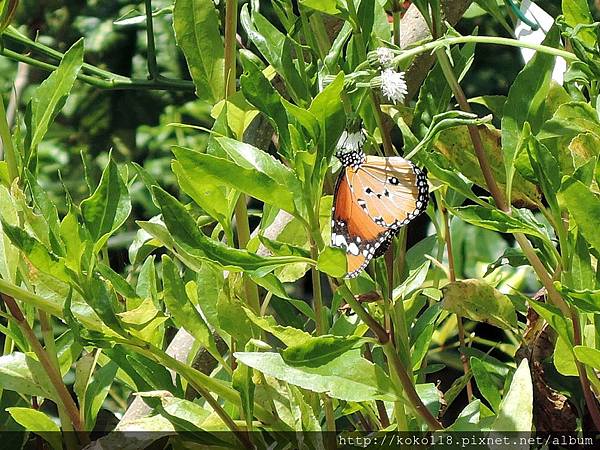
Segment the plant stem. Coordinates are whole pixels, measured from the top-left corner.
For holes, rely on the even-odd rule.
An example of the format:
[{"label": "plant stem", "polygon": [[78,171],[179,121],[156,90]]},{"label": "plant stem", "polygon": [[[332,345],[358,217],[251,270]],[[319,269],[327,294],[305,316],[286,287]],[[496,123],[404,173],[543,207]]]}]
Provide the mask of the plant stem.
[{"label": "plant stem", "polygon": [[[600,409],[594,393],[592,391],[586,370],[582,363],[575,357],[575,361],[586,404],[594,425],[597,430],[600,430]],[[576,310],[572,307],[571,314],[574,330],[574,345],[582,345],[582,337],[579,316]]]},{"label": "plant stem", "polygon": [[60,373],[53,363],[50,357],[41,345],[14,298],[7,295],[2,295],[5,304],[15,320],[18,326],[34,352],[47,375],[57,394],[60,407],[64,408],[68,415],[73,427],[78,433],[80,441],[85,444],[89,442],[89,436],[85,433],[78,408],[66,387],[63,381]]},{"label": "plant stem", "polygon": [[7,120],[5,108],[2,97],[0,94],[0,139],[2,143],[4,151],[4,155],[7,166],[9,177],[11,181],[18,177],[18,171],[16,155],[9,126]]},{"label": "plant stem", "polygon": [[237,23],[237,14],[238,0],[226,0],[225,13],[225,30],[224,43],[225,47],[224,54],[225,59],[224,64],[225,97],[227,98],[235,93],[236,83],[236,45]]},{"label": "plant stem", "polygon": [[399,0],[393,0],[392,3],[393,32],[393,39],[394,43],[399,49],[401,46],[401,36],[400,32],[401,22],[401,15],[400,17],[401,9],[401,5]]},{"label": "plant stem", "polygon": [[151,0],[145,0],[146,29],[147,33],[147,61],[149,76],[149,80],[156,80],[159,78],[156,54],[155,42],[153,24],[153,18],[152,11]]},{"label": "plant stem", "polygon": [[[225,35],[225,54],[224,71],[225,89],[224,96],[226,99],[235,94],[236,84],[236,52],[237,8],[237,0],[226,0]],[[250,232],[247,208],[247,196],[241,192],[235,207],[235,215],[237,228],[238,246],[241,249],[245,249],[250,239]],[[257,286],[244,274],[244,290],[246,297],[247,304],[256,314],[260,314],[260,302]]]},{"label": "plant stem", "polygon": [[383,350],[394,371],[395,375],[400,381],[405,393],[415,412],[418,415],[425,421],[431,430],[439,430],[443,428],[441,424],[431,413],[424,404],[418,395],[414,387],[413,383],[390,341],[389,341],[382,345]]},{"label": "plant stem", "polygon": [[[453,252],[453,249],[448,215],[446,211],[444,200],[441,195],[437,195],[436,191],[436,196],[438,200],[440,214],[443,222],[444,236],[447,252],[449,273],[450,275],[449,282],[456,282],[456,276]],[[470,372],[469,362],[465,353],[465,336],[463,323],[460,315],[456,314],[458,330],[460,355],[463,367],[464,374],[466,375]],[[470,379],[469,380],[466,385],[467,397],[469,403],[472,401],[473,393],[472,385]]]},{"label": "plant stem", "polygon": [[490,36],[461,36],[438,39],[404,51],[394,58],[394,63],[397,64],[403,61],[423,53],[429,52],[436,49],[459,44],[468,43],[472,43],[496,45],[501,45],[522,48],[527,48],[556,56],[562,57],[567,60],[574,61],[578,59],[575,54],[570,52],[543,45],[534,44],[509,38]]},{"label": "plant stem", "polygon": [[[324,314],[322,294],[320,273],[315,267],[311,267],[311,272],[313,296],[313,306],[315,314],[316,330],[317,335],[324,335],[328,330],[328,322]],[[316,261],[319,253],[319,246],[313,236],[320,235],[320,230],[318,217],[311,213],[310,228],[311,257]],[[324,403],[326,422],[326,427],[327,431],[334,432],[336,429],[334,413],[332,399],[324,394],[321,397]],[[327,447],[334,447],[334,443],[330,442]],[[318,205],[315,209],[318,210]]]},{"label": "plant stem", "polygon": [[[391,139],[385,123],[384,116],[377,98],[373,90],[369,89],[369,99],[373,110],[373,114],[376,120],[377,126],[379,128],[384,148],[384,153],[388,156],[393,156],[394,154]],[[356,8],[354,2],[356,0],[349,0],[347,3],[350,16],[353,22],[353,34],[356,46],[360,53],[360,57],[362,61],[367,61],[367,50]]]},{"label": "plant stem", "polygon": [[[387,428],[390,424],[389,418],[385,406],[384,402],[380,400],[375,401],[379,417],[380,425],[381,423],[381,428]],[[373,358],[370,346],[367,342],[364,347],[364,356],[368,361],[373,362]]]},{"label": "plant stem", "polygon": [[[46,350],[52,363],[56,370],[60,373],[60,365],[57,356],[57,352],[51,322],[48,314],[41,310],[38,310],[38,315],[40,323],[40,326]],[[62,430],[65,432],[64,436],[67,447],[70,450],[74,450],[78,448],[77,442],[72,433],[74,429],[69,417],[68,413],[62,404],[58,404],[57,407]],[[83,420],[80,415],[81,420]]]},{"label": "plant stem", "polygon": [[378,338],[392,369],[399,381],[403,390],[414,410],[428,425],[433,430],[443,429],[442,425],[438,421],[425,406],[416,391],[411,379],[397,354],[395,349],[384,328],[367,312],[342,280],[338,280],[339,284],[338,288],[346,301],[363,322],[365,323]]}]

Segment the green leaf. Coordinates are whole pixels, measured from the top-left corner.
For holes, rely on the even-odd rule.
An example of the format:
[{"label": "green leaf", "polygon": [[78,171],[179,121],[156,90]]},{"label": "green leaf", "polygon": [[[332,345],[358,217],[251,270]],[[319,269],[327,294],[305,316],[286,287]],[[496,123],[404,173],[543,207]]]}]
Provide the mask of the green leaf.
[{"label": "green leaf", "polygon": [[488,402],[494,411],[499,411],[499,407],[501,400],[499,390],[491,375],[481,360],[475,357],[470,357],[470,365],[479,390],[483,396]]},{"label": "green leaf", "polygon": [[449,208],[453,213],[464,221],[480,227],[503,233],[523,233],[538,237],[542,239],[547,239],[546,235],[538,228],[520,218],[517,214],[509,215],[497,209],[487,208],[476,205],[454,208]]},{"label": "green leaf", "polygon": [[592,287],[596,287],[596,283],[595,272],[592,266],[591,257],[587,241],[583,238],[582,234],[578,232],[576,238],[575,247],[571,267],[571,276],[574,288],[579,289],[584,289]]},{"label": "green leaf", "polygon": [[560,105],[551,119],[545,122],[543,128],[537,136],[540,140],[544,140],[557,138],[561,141],[569,141],[579,134],[589,132],[600,137],[600,123],[595,109],[587,103],[583,102],[574,101]]},{"label": "green leaf", "polygon": [[254,404],[255,385],[252,379],[253,369],[243,364],[239,364],[234,371],[232,377],[232,387],[240,393],[244,417],[249,431],[252,430],[252,424]]},{"label": "green leaf", "polygon": [[63,218],[60,224],[60,236],[65,246],[65,253],[64,260],[67,267],[76,273],[80,272],[81,259],[87,248],[91,253],[92,243],[82,238],[84,231],[83,227],[80,224],[76,214],[71,207],[68,212]]},{"label": "green leaf", "polygon": [[345,251],[343,249],[326,246],[318,256],[317,265],[317,269],[320,271],[337,278],[344,276],[347,272],[347,260]]},{"label": "green leaf", "polygon": [[271,316],[258,316],[249,309],[244,307],[243,310],[248,319],[257,326],[271,334],[282,342],[288,346],[301,345],[316,338],[306,332],[293,327],[279,325],[275,319]]},{"label": "green leaf", "polygon": [[[420,90],[414,113],[413,128],[417,137],[422,138],[426,134],[434,116],[447,111],[452,95],[452,91],[446,79],[439,62],[431,70],[427,76]],[[472,62],[475,49],[475,44],[467,44],[462,49],[454,47],[451,52],[451,56],[454,63],[453,71],[458,78],[462,76],[470,66]]]},{"label": "green leaf", "polygon": [[273,274],[270,273],[260,277],[251,276],[252,280],[258,285],[263,287],[277,297],[286,300],[307,317],[313,320],[315,317],[314,312],[304,300],[294,298],[288,295],[281,281]]},{"label": "green leaf", "polygon": [[116,372],[119,367],[115,362],[111,362],[96,371],[87,387],[85,394],[85,422],[86,429],[93,429],[95,424],[98,413],[108,394],[110,388],[115,380]]},{"label": "green leaf", "polygon": [[295,366],[319,367],[353,349],[362,347],[366,339],[358,336],[342,336],[324,335],[322,336],[314,337],[303,343],[292,345],[285,349],[282,354],[284,361],[288,364]]},{"label": "green leaf", "polygon": [[220,362],[224,363],[218,350],[213,336],[206,323],[198,311],[191,302],[187,295],[186,290],[181,277],[179,271],[171,259],[167,255],[162,255],[163,279],[163,283],[164,287],[163,296],[164,301],[177,327],[185,329]]},{"label": "green leaf", "polygon": [[18,0],[0,0],[0,35],[10,23],[16,11],[18,4]]},{"label": "green leaf", "polygon": [[36,148],[47,132],[50,126],[65,103],[83,63],[84,44],[81,38],[67,51],[58,67],[37,89],[28,105],[26,114],[27,130],[25,138],[26,149],[29,160],[36,155]]},{"label": "green leaf", "polygon": [[64,245],[60,238],[60,223],[56,206],[46,192],[31,173],[25,168],[25,175],[32,197],[33,202],[40,211],[48,227],[49,233],[49,239],[52,251],[56,253],[60,256],[63,256],[63,247]]},{"label": "green leaf", "polygon": [[251,16],[247,4],[242,6],[240,14],[240,23],[247,33],[249,38],[256,46],[265,58],[273,67],[285,82],[288,92],[292,97],[296,103],[300,104],[309,97],[308,88],[303,79],[303,75],[300,74],[294,60],[296,46],[290,37],[281,33],[273,23],[260,14],[257,10],[253,10]]},{"label": "green leaf", "polygon": [[600,250],[600,235],[598,232],[598,223],[600,223],[600,198],[581,182],[572,177],[565,177],[563,181],[559,197],[561,204],[565,205],[577,224],[580,232],[585,238],[596,250]]},{"label": "green leaf", "polygon": [[210,415],[210,413],[199,405],[188,400],[176,398],[171,396],[166,395],[160,397],[162,407],[168,414],[196,425],[198,428]]},{"label": "green leaf", "polygon": [[92,308],[105,325],[120,335],[127,336],[128,333],[124,330],[116,313],[119,307],[117,298],[115,293],[111,286],[98,277],[92,277],[84,287],[85,294],[84,299]]},{"label": "green leaf", "polygon": [[481,400],[475,399],[464,408],[459,415],[453,424],[446,429],[446,431],[459,432],[481,432],[481,427],[479,424],[480,418]]},{"label": "green leaf", "polygon": [[422,332],[418,334],[413,346],[411,353],[411,362],[413,370],[416,370],[420,368],[423,360],[427,354],[429,347],[431,343],[431,339],[435,328],[435,325],[432,323],[425,327],[425,328]]},{"label": "green leaf", "polygon": [[528,302],[531,308],[547,322],[566,343],[573,343],[573,329],[571,323],[566,319],[561,311],[556,307],[547,303],[536,301],[531,298]]},{"label": "green leaf", "polygon": [[2,227],[7,237],[9,238],[13,245],[22,251],[30,262],[34,266],[39,270],[67,283],[71,281],[71,275],[70,271],[66,266],[63,259],[49,252],[47,248],[40,242],[36,239],[28,234],[24,229],[10,225],[2,220]]},{"label": "green leaf", "polygon": [[230,203],[227,198],[227,193],[222,184],[203,176],[201,171],[199,174],[193,156],[195,152],[181,148],[175,147],[173,151],[177,159],[172,162],[172,169],[177,178],[178,183],[181,189],[188,195],[209,215],[215,219],[227,230],[231,228],[231,212]]},{"label": "green leaf", "polygon": [[117,292],[127,299],[131,299],[138,304],[142,301],[138,296],[132,286],[128,283],[126,279],[116,272],[109,266],[103,263],[98,263],[97,267],[100,274],[110,282]]},{"label": "green leaf", "polygon": [[104,170],[99,184],[92,196],[84,200],[80,205],[83,218],[86,226],[92,238],[95,242],[93,251],[98,252],[103,247],[110,236],[125,222],[131,211],[131,202],[128,189],[122,179],[116,164],[111,158]]},{"label": "green leaf", "polygon": [[209,262],[220,265],[223,269],[238,271],[242,270],[251,272],[259,276],[269,272],[278,266],[298,262],[310,262],[310,260],[291,256],[283,257],[263,257],[247,251],[231,248],[220,242],[212,240],[203,234],[191,216],[175,198],[160,188],[155,187],[154,192],[164,217],[165,223],[174,240],[176,248],[183,251],[193,259],[197,260],[197,264],[203,262]]},{"label": "green leaf", "polygon": [[482,280],[476,279],[468,279],[450,283],[443,288],[444,297],[443,302],[444,309],[470,319],[481,322],[488,323],[503,329],[516,329],[517,325],[517,319],[515,309],[509,298]]},{"label": "green leaf", "polygon": [[224,150],[229,150],[232,160],[206,154],[199,153],[176,146],[173,150],[177,158],[185,152],[188,166],[193,165],[195,178],[199,180],[204,180],[215,185],[219,184],[237,189],[266,203],[287,211],[299,217],[304,209],[302,201],[300,184],[293,172],[264,152],[249,145],[227,138],[223,138],[214,140]]},{"label": "green leaf", "polygon": [[553,283],[557,289],[562,295],[567,302],[576,307],[583,312],[594,313],[600,313],[600,290],[592,290],[588,289],[576,290],[569,287],[558,282]]},{"label": "green leaf", "polygon": [[209,100],[215,103],[223,97],[225,84],[224,63],[224,46],[219,27],[219,16],[212,0],[176,0],[173,9],[173,25],[177,44],[184,53],[190,73],[196,87],[196,94],[200,99]]},{"label": "green leaf", "polygon": [[270,239],[263,235],[259,235],[258,237],[261,243],[270,251],[275,255],[282,256],[288,256],[290,255],[303,257],[310,258],[310,252],[303,248],[285,242],[277,241],[279,240]]},{"label": "green leaf", "polygon": [[289,150],[290,146],[290,136],[288,126],[288,117],[285,109],[282,103],[282,98],[262,72],[258,67],[253,66],[249,71],[240,77],[240,84],[245,97],[250,103],[258,108],[273,125],[277,130],[284,154],[291,154]]},{"label": "green leaf", "polygon": [[[16,246],[12,245],[8,236],[3,232],[0,233],[0,274],[5,281],[16,282],[18,261],[20,257],[20,253]],[[12,226],[17,226],[19,223],[18,213],[13,199],[8,189],[4,186],[0,186],[0,230],[2,230],[2,224],[7,223]]]},{"label": "green leaf", "polygon": [[[530,60],[517,76],[511,87],[504,107],[501,125],[502,131],[502,149],[504,157],[504,163],[508,190],[512,185],[512,180],[515,170],[514,162],[517,155],[518,141],[525,122],[529,122],[534,133],[538,131],[543,119],[544,105],[548,92],[556,57],[538,51],[534,57]],[[556,46],[559,38],[558,27],[553,27],[548,33],[544,41],[545,45]]]},{"label": "green leaf", "polygon": [[556,196],[559,189],[561,176],[559,163],[554,156],[545,145],[532,136],[528,136],[526,148],[530,163],[546,200],[552,210],[559,214]]},{"label": "green leaf", "polygon": [[415,385],[415,389],[418,395],[434,417],[437,417],[440,411],[442,398],[442,394],[439,390],[434,383],[423,383]]},{"label": "green leaf", "polygon": [[497,258],[494,262],[488,265],[485,273],[484,278],[491,274],[494,270],[503,266],[508,265],[512,267],[517,267],[526,265],[530,264],[528,260],[525,256],[520,249],[509,247],[504,250],[502,255]]},{"label": "green leaf", "polygon": [[263,353],[257,352],[237,353],[233,354],[239,361],[265,374],[299,387],[321,393],[325,393],[331,397],[342,400],[358,402],[376,400],[394,401],[398,400],[398,396],[390,380],[380,367],[361,357],[358,349],[331,360],[327,364],[317,367],[289,366],[278,353]]},{"label": "green leaf", "polygon": [[575,346],[573,349],[576,357],[579,361],[593,368],[593,369],[600,370],[600,350],[593,348],[585,346]]},{"label": "green leaf", "polygon": [[31,408],[17,407],[6,408],[14,420],[24,427],[27,430],[39,435],[50,444],[53,449],[58,450],[62,450],[62,438],[60,433],[60,429],[47,415],[40,411]]},{"label": "green leaf", "polygon": [[344,78],[342,73],[341,73],[314,98],[308,110],[317,119],[320,131],[319,140],[319,144],[317,152],[319,160],[329,161],[334,151],[339,138],[343,131],[346,124],[346,116],[344,112],[343,105],[340,100],[344,85]]},{"label": "green leaf", "polygon": [[496,433],[517,432],[526,432],[531,431],[532,427],[533,413],[533,387],[527,359],[523,359],[519,365],[513,377],[509,390],[502,400],[500,405],[498,414],[491,427],[491,431]]},{"label": "green leaf", "polygon": [[507,100],[506,96],[500,95],[485,95],[483,96],[476,97],[468,99],[469,103],[479,104],[484,106],[495,116],[501,118],[503,113],[504,106]]},{"label": "green leaf", "polygon": [[574,351],[573,352],[574,347],[567,343],[563,338],[559,336],[556,341],[553,357],[553,362],[557,372],[562,375],[576,377],[578,376],[578,371]]},{"label": "green leaf", "polygon": [[[442,162],[442,166],[459,174],[474,182],[485,189],[486,184],[467,126],[460,126],[442,130],[435,142],[435,149],[443,158],[438,157],[437,160]],[[501,146],[501,131],[488,124],[479,127],[479,133],[483,146],[484,151],[489,161],[493,175],[501,189],[506,189],[507,181],[504,165]],[[512,203],[519,206],[534,206],[540,197],[537,186],[524,178],[521,174],[517,172],[511,181]],[[428,164],[428,168],[434,169],[434,164]]]},{"label": "green leaf", "polygon": [[[589,24],[595,23],[594,22],[587,0],[562,0],[562,11],[566,22],[573,27],[580,25]],[[582,28],[578,36],[587,44],[593,48],[597,42],[597,37],[593,30],[588,28]]]},{"label": "green leaf", "polygon": [[14,352],[0,357],[0,384],[3,389],[17,392],[23,395],[39,396],[40,397],[52,398],[55,396],[49,394],[48,390],[33,375],[29,365],[30,361],[28,361],[25,354],[18,352]]},{"label": "green leaf", "polygon": [[340,14],[341,11],[338,7],[340,2],[336,0],[299,0],[301,5],[314,10],[325,14],[334,16]]}]

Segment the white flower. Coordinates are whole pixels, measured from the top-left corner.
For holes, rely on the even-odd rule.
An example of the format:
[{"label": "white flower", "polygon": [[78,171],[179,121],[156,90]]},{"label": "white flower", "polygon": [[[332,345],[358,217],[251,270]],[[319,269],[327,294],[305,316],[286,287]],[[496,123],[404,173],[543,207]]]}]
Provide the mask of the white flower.
[{"label": "white flower", "polygon": [[383,96],[394,103],[402,103],[408,91],[404,76],[404,72],[397,72],[392,69],[385,69],[381,74],[381,89]]},{"label": "white flower", "polygon": [[337,143],[336,148],[341,152],[349,152],[353,151],[357,152],[362,150],[363,145],[366,140],[366,133],[362,128],[356,131],[352,131],[344,130]]},{"label": "white flower", "polygon": [[392,64],[394,56],[394,52],[390,49],[386,47],[380,47],[376,49],[376,53],[379,63],[382,67],[388,67]]}]

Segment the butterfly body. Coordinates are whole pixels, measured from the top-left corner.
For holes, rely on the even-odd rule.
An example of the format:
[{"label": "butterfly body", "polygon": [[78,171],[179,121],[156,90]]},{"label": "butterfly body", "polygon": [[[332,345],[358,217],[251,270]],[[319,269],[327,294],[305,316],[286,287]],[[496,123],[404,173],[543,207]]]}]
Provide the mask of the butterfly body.
[{"label": "butterfly body", "polygon": [[428,185],[425,173],[409,161],[400,157],[383,158],[364,154],[360,149],[347,152],[341,152],[336,155],[343,165],[335,187],[332,220],[332,246],[343,248],[346,252],[349,278],[357,276],[368,264],[372,258],[382,255],[402,226],[406,225],[425,210],[428,200]]}]

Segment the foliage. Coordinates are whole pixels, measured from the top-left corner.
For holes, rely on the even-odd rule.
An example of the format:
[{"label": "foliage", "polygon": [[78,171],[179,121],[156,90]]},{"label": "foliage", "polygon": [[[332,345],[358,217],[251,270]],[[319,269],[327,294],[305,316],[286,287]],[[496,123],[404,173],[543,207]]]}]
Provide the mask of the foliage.
[{"label": "foliage", "polygon": [[[600,289],[598,278],[600,199],[598,152],[600,137],[598,25],[584,0],[564,1],[562,13],[531,60],[517,73],[504,97],[480,88],[467,99],[462,88],[479,68],[472,60],[486,45],[533,46],[510,38],[486,36],[471,28],[474,20],[506,27],[511,19],[495,2],[478,1],[455,30],[443,24],[439,0],[415,0],[435,38],[399,49],[399,14],[387,14],[398,3],[372,0],[276,2],[270,4],[185,0],[76,6],[69,4],[52,12],[10,0],[0,1],[0,65],[21,61],[49,72],[21,93],[27,104],[9,125],[3,95],[0,99],[0,136],[5,159],[0,163],[0,343],[0,424],[7,429],[34,433],[54,448],[80,448],[96,429],[108,443],[114,430],[144,429],[158,432],[148,441],[166,436],[174,446],[187,438],[214,447],[260,447],[284,435],[301,448],[329,448],[328,436],[299,432],[368,430],[509,432],[542,429],[532,400],[549,392],[573,406],[573,432],[599,427]],[[353,280],[339,279],[346,271],[345,252],[330,246],[332,193],[339,164],[333,156],[345,127],[359,119],[365,125],[367,152],[405,155],[427,169],[433,198],[425,216],[401,231],[386,254]],[[419,55],[434,52],[436,59],[414,98],[391,102],[379,92],[382,69],[410,72]],[[128,396],[147,405],[147,414],[118,420],[126,410]],[[45,22],[44,36],[32,42],[28,11]],[[556,55],[569,63],[561,85],[552,79]],[[127,54],[124,68],[121,53],[130,36],[143,44]],[[382,61],[375,50],[388,46],[391,61]],[[545,358],[537,350],[549,344]]]}]

